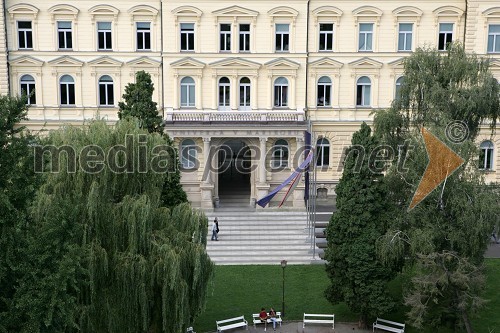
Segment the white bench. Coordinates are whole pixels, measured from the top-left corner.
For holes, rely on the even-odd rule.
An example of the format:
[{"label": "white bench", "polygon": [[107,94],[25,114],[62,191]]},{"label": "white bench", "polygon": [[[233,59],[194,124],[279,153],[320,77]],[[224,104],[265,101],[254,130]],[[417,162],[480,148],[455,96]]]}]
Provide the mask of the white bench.
[{"label": "white bench", "polygon": [[400,323],[387,320],[379,318],[377,318],[375,322],[373,324],[373,332],[375,332],[375,329],[379,329],[391,332],[399,333],[403,333],[405,328],[405,324]]},{"label": "white bench", "polygon": [[304,313],[303,322],[303,328],[305,328],[305,324],[307,323],[311,323],[332,324],[332,328],[334,329],[334,314],[308,314]]},{"label": "white bench", "polygon": [[221,332],[227,330],[240,327],[246,327],[247,330],[248,328],[248,324],[243,315],[238,317],[236,317],[219,321],[216,321],[217,328],[217,332]]},{"label": "white bench", "polygon": [[[264,322],[260,320],[260,314],[258,313],[256,314],[252,314],[252,316],[254,328],[256,328],[256,324],[260,324],[264,323]],[[281,326],[282,323],[281,312],[276,312],[276,322]],[[267,320],[267,323],[272,323],[272,321],[269,317]],[[269,316],[269,313],[268,314]]]}]

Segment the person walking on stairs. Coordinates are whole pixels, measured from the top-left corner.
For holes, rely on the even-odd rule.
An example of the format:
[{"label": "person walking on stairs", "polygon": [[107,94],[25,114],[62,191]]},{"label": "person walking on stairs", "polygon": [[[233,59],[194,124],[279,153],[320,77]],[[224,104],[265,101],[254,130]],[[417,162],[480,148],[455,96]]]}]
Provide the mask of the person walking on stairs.
[{"label": "person walking on stairs", "polygon": [[211,230],[212,231],[212,235],[211,240],[214,241],[218,241],[218,239],[217,234],[219,230],[218,225],[218,221],[217,217],[216,217],[213,222]]}]

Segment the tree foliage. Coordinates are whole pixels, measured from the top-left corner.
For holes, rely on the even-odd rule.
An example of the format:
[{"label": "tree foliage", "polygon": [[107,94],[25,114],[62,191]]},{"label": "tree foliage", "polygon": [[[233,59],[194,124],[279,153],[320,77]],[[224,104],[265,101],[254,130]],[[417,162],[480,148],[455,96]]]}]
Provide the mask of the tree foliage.
[{"label": "tree foliage", "polygon": [[386,284],[392,277],[392,270],[376,259],[376,240],[386,232],[387,220],[390,211],[386,201],[387,192],[380,162],[376,161],[376,154],[378,146],[378,141],[371,133],[371,128],[364,122],[360,130],[353,135],[352,145],[347,151],[342,177],[336,187],[337,197],[336,201],[337,209],[334,213],[326,230],[328,245],[325,255],[327,262],[327,271],[331,284],[325,293],[328,300],[334,304],[344,301],[352,311],[360,314],[360,326],[366,326],[368,316],[376,316],[387,312],[393,307],[393,302],[386,291]]},{"label": "tree foliage", "polygon": [[37,138],[24,131],[24,127],[20,125],[21,121],[26,120],[28,108],[25,97],[19,97],[0,96],[0,238],[0,332],[9,332],[7,320],[9,312],[12,310],[11,301],[16,288],[19,277],[18,267],[25,248],[25,231],[28,218],[26,211],[40,182],[40,177],[34,172],[33,161],[33,154],[30,145],[36,142]]},{"label": "tree foliage", "polygon": [[[118,112],[119,119],[137,119],[140,128],[147,129],[149,133],[158,133],[164,136],[171,147],[172,141],[165,132],[163,123],[157,109],[157,103],[152,100],[154,88],[150,75],[144,71],[140,71],[136,73],[136,82],[128,84],[125,89],[125,93],[123,96],[124,101],[119,103],[120,112]],[[180,183],[179,161],[178,154],[171,154],[169,163],[175,167],[176,172],[170,172],[165,180],[165,184],[162,193],[162,202],[169,207],[173,207],[181,203],[187,202],[187,197]]]},{"label": "tree foliage", "polygon": [[[388,171],[386,177],[389,188],[389,201],[397,207],[388,232],[378,243],[378,253],[383,262],[404,266],[404,270],[414,275],[406,287],[405,303],[411,307],[408,316],[415,326],[420,326],[423,322],[435,325],[464,326],[469,333],[473,331],[469,321],[469,315],[475,312],[483,303],[479,296],[481,288],[483,256],[494,224],[500,218],[496,211],[499,203],[499,196],[484,181],[477,167],[478,151],[475,140],[482,124],[489,121],[494,128],[500,109],[498,84],[488,70],[488,63],[474,55],[467,55],[459,44],[454,44],[445,55],[429,49],[419,49],[404,61],[405,71],[400,98],[394,101],[390,110],[378,112],[375,116],[376,133],[392,146],[396,156],[395,161],[404,161],[404,170],[394,163]],[[408,212],[409,204],[419,184],[428,162],[426,150],[419,131],[424,126],[464,159],[465,163],[412,210]],[[462,134],[464,140],[458,143],[446,127],[458,120],[468,125]]]},{"label": "tree foliage", "polygon": [[[161,195],[167,174],[150,170],[146,172],[115,172],[106,166],[101,172],[91,173],[80,168],[74,173],[68,171],[63,162],[61,171],[47,175],[47,179],[38,192],[31,211],[33,223],[29,240],[29,259],[24,266],[24,275],[14,299],[14,306],[19,310],[15,317],[22,326],[18,332],[31,332],[148,333],[169,333],[185,331],[203,307],[213,266],[206,252],[207,219],[201,212],[193,210],[188,204],[182,204],[170,210],[162,204]],[[134,122],[119,121],[114,129],[101,122],[94,122],[84,128],[68,127],[50,134],[47,142],[57,146],[70,145],[78,152],[90,145],[102,148],[93,154],[92,160],[106,161],[107,157],[132,134],[136,148],[139,143],[148,147],[147,163],[151,166],[158,157],[152,155],[153,147],[168,146],[167,140],[159,134],[150,134],[138,128]],[[86,165],[85,155],[78,154],[78,165]],[[122,154],[116,154],[119,164],[125,163],[126,157]],[[133,147],[126,146],[126,154],[132,154]],[[163,156],[163,161],[169,161],[169,156]]]}]

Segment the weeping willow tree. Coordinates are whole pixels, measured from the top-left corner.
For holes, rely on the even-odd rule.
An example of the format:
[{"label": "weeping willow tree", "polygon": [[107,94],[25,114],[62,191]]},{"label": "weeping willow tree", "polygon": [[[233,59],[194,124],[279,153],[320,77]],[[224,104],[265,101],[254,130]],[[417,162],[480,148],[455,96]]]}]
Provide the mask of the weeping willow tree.
[{"label": "weeping willow tree", "polygon": [[[470,333],[474,331],[469,318],[484,304],[484,300],[480,297],[484,279],[483,258],[493,226],[500,217],[498,213],[499,197],[484,181],[482,173],[478,169],[478,149],[475,141],[482,125],[488,123],[493,129],[500,114],[499,87],[488,68],[488,61],[466,53],[460,44],[451,44],[446,54],[433,49],[419,49],[404,61],[404,80],[400,94],[388,111],[378,111],[375,117],[375,131],[396,153],[395,163],[386,174],[390,199],[396,208],[389,230],[378,242],[379,255],[384,262],[401,267],[410,276],[409,281],[404,287],[405,303],[409,308],[408,317],[417,328],[425,323],[437,327],[447,326]],[[419,133],[423,126],[464,159],[464,164],[459,168],[412,210],[408,212],[408,207],[424,173],[428,162],[426,148]],[[451,130],[458,124],[460,131]]]},{"label": "weeping willow tree", "polygon": [[[204,305],[208,284],[213,272],[213,266],[205,250],[206,245],[207,221],[203,214],[190,208],[189,204],[181,204],[171,210],[162,205],[161,194],[167,172],[158,172],[158,167],[169,162],[167,141],[160,134],[150,134],[136,126],[133,122],[121,121],[112,129],[103,122],[94,122],[84,128],[68,127],[50,134],[48,142],[58,147],[69,145],[76,153],[77,172],[71,172],[71,154],[60,154],[61,171],[47,175],[47,180],[37,194],[32,210],[31,259],[26,265],[26,276],[16,298],[17,308],[22,310],[21,319],[26,323],[21,331],[31,332],[146,333],[170,333],[184,331],[201,311]],[[137,158],[143,151],[149,152],[145,159]],[[147,173],[142,169],[145,161],[149,162]],[[29,308],[30,303],[39,306],[34,310]]]}]

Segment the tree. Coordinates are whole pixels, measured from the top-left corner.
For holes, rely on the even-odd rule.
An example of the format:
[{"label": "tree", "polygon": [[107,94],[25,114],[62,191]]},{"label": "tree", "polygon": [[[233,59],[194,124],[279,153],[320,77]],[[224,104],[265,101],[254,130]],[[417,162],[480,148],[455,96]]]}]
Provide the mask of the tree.
[{"label": "tree", "polygon": [[[379,256],[387,263],[404,265],[404,270],[411,273],[412,277],[405,291],[405,304],[410,306],[409,317],[415,326],[420,327],[423,322],[430,323],[437,327],[441,325],[464,326],[469,333],[473,332],[469,318],[484,302],[479,296],[483,279],[482,264],[490,233],[499,216],[496,212],[499,202],[499,196],[491,187],[487,186],[477,168],[478,152],[475,140],[482,124],[489,122],[493,129],[500,113],[499,86],[488,70],[488,61],[466,53],[460,44],[452,44],[446,54],[430,49],[419,49],[404,61],[405,74],[400,97],[394,101],[390,110],[378,112],[375,116],[375,130],[384,142],[392,146],[398,160],[404,160],[406,171],[401,171],[395,164],[389,169],[386,176],[389,187],[389,198],[397,207],[389,232],[378,242]],[[439,138],[464,159],[465,163],[417,206],[408,213],[409,204],[427,165],[427,153],[419,132],[422,126]],[[450,127],[459,123],[463,130],[457,141],[456,132],[451,132]]]},{"label": "tree", "polygon": [[[32,223],[28,249],[29,259],[24,266],[24,275],[13,301],[14,307],[19,310],[16,317],[22,325],[18,332],[33,332],[134,333],[138,332],[169,333],[184,331],[201,311],[204,305],[208,284],[213,272],[213,265],[206,252],[207,219],[201,212],[194,210],[187,204],[181,204],[170,210],[162,204],[161,194],[167,173],[157,170],[170,160],[168,155],[157,155],[158,147],[163,147],[166,154],[172,153],[164,136],[139,129],[134,122],[121,121],[112,129],[99,120],[84,128],[67,127],[51,133],[46,142],[59,147],[69,144],[76,153],[78,169],[73,173],[67,167],[72,160],[62,153],[62,168],[59,172],[48,174],[46,181],[38,192],[31,211]],[[138,147],[146,147],[147,172],[141,171],[135,158],[130,170],[126,165]],[[131,137],[135,141],[126,143]]]},{"label": "tree", "polygon": [[[123,96],[124,102],[119,102],[120,111],[117,113],[120,119],[134,118],[138,120],[139,127],[147,129],[149,133],[158,133],[164,136],[167,140],[171,148],[173,143],[165,132],[163,123],[157,109],[157,103],[152,100],[154,88],[150,75],[144,71],[140,71],[136,73],[136,82],[128,84],[125,89],[125,93]],[[162,202],[169,207],[173,207],[181,203],[187,202],[187,197],[180,183],[179,161],[178,154],[170,154],[171,160],[169,162],[173,167],[168,174],[162,193]]]},{"label": "tree", "polygon": [[389,208],[386,201],[386,186],[382,172],[382,164],[376,160],[379,149],[377,139],[371,135],[371,128],[364,122],[360,130],[353,135],[351,147],[347,151],[343,173],[336,188],[337,197],[336,202],[338,210],[334,213],[326,230],[328,245],[325,255],[327,262],[327,271],[331,284],[325,293],[328,300],[334,304],[344,301],[352,311],[360,314],[359,327],[366,327],[368,316],[375,316],[388,312],[393,307],[393,302],[386,291],[385,285],[393,275],[391,268],[385,266],[379,261],[375,259],[376,255],[375,243],[386,231]]},{"label": "tree", "polygon": [[27,110],[26,97],[18,97],[0,96],[0,239],[0,332],[9,332],[8,318],[12,308],[11,303],[15,290],[18,286],[17,282],[19,278],[19,263],[23,257],[23,252],[25,248],[25,235],[28,218],[26,211],[40,183],[40,176],[34,173],[33,160],[33,153],[31,145],[37,141],[36,137],[25,131],[24,127],[18,124],[27,119]]}]

